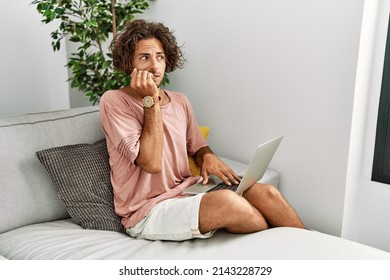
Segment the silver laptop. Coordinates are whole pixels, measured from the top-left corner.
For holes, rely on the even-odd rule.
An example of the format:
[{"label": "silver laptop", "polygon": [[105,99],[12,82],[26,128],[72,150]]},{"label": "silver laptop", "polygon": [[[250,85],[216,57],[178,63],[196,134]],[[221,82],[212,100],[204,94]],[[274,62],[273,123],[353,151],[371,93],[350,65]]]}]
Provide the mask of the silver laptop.
[{"label": "silver laptop", "polygon": [[[239,184],[235,186],[233,186],[232,190],[241,195],[242,193],[262,178],[272,159],[279,145],[283,138],[283,136],[281,136],[262,144],[257,147],[256,152],[251,161],[246,171]],[[222,180],[215,176],[211,175],[207,184],[205,185],[202,184],[202,177],[198,183],[184,190],[185,193],[191,194],[195,194],[213,191],[218,189],[222,189],[231,188],[231,187],[225,185]]]}]

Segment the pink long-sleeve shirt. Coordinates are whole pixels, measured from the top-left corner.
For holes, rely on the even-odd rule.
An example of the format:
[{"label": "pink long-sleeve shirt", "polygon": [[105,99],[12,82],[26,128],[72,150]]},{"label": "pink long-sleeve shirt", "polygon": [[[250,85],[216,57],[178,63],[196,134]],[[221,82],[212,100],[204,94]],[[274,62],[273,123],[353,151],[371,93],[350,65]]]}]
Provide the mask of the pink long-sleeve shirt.
[{"label": "pink long-sleeve shirt", "polygon": [[196,119],[189,101],[183,94],[165,90],[170,99],[169,103],[161,107],[164,131],[164,144],[163,149],[162,172],[155,174],[147,173],[134,163],[139,153],[140,141],[144,118],[144,108],[140,101],[119,90],[112,90],[104,93],[100,101],[100,114],[102,127],[106,135],[108,152],[110,157],[111,175],[111,182],[113,187],[115,211],[122,219],[122,223],[125,228],[132,227],[144,218],[156,204],[168,198],[179,197],[183,195],[182,191],[197,182],[200,177],[192,177],[188,162],[188,155],[192,155],[207,144],[200,133]]}]

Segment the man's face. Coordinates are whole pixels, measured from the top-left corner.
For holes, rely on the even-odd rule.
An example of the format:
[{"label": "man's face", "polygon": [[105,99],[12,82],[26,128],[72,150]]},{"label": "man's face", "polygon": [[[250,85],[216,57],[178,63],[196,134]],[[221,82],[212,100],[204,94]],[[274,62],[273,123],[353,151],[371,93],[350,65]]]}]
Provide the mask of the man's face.
[{"label": "man's face", "polygon": [[161,43],[158,39],[153,38],[149,39],[144,39],[139,41],[135,50],[132,63],[133,67],[140,71],[147,71],[153,74],[153,80],[158,88],[160,87],[163,79],[166,67],[166,63],[165,54]]}]

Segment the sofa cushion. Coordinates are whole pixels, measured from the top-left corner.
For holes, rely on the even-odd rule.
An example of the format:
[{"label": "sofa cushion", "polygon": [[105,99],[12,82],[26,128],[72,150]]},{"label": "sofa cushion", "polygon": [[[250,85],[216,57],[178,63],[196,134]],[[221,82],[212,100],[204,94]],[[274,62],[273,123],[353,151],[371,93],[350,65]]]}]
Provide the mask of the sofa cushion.
[{"label": "sofa cushion", "polygon": [[[188,156],[189,165],[191,173],[194,177],[202,175],[201,174],[201,168],[196,164],[194,159],[192,156]],[[206,126],[200,126],[199,129],[204,139],[207,140],[209,134],[210,128]]]},{"label": "sofa cushion", "polygon": [[110,174],[109,157],[106,145],[106,139],[104,138],[92,144],[80,144],[57,147],[37,152],[38,158],[45,167],[58,190],[58,194],[61,201],[65,206],[73,220],[84,228],[89,229],[117,231],[122,232],[124,231],[120,218],[116,214],[114,210],[113,194],[110,179]]},{"label": "sofa cushion", "polygon": [[[385,270],[390,258],[390,253],[361,244],[319,232],[289,227],[278,227],[250,234],[232,234],[222,230],[216,231],[212,238],[204,239],[196,239],[179,242],[153,241],[142,239],[129,238],[127,235],[115,232],[105,231],[85,230],[70,220],[63,220],[26,226],[0,235],[0,252],[5,258],[13,260],[131,260],[130,265],[145,259],[152,264],[160,260],[200,260],[204,263],[213,260],[220,264],[222,260],[229,260],[228,265],[238,265],[234,261],[241,260],[238,264],[258,266],[260,260],[265,260],[264,263],[272,263],[276,260],[303,260],[305,266],[308,260],[365,260],[371,260],[377,263],[380,259],[388,261],[382,263]],[[84,279],[76,274],[71,278],[67,271],[74,267],[66,261],[66,267],[61,263],[60,268],[67,269],[60,279]],[[245,279],[242,277],[209,277],[213,279]],[[29,279],[52,279],[48,273],[46,277],[29,277]],[[386,277],[368,277],[362,279],[388,279],[388,272]],[[150,277],[150,279],[174,279],[174,277]],[[111,269],[109,276],[103,275],[97,279],[111,279]],[[122,277],[122,279],[144,279],[141,277]],[[321,277],[318,279],[340,279],[336,277]],[[291,279],[287,277],[274,277],[274,279]],[[85,279],[96,279],[93,274]],[[4,277],[1,279],[15,279],[16,277]],[[45,261],[44,266],[53,264]],[[267,277],[263,278],[259,275],[257,279],[268,279]],[[348,276],[341,279],[354,279]],[[317,279],[317,277],[305,278],[303,279]],[[208,277],[198,277],[200,279],[207,279]],[[196,279],[190,277],[182,279]],[[280,273],[280,268],[275,272]],[[99,266],[103,262],[97,262]],[[107,266],[105,261],[102,265]],[[3,269],[1,274],[5,275]],[[247,260],[252,260],[249,264]]]},{"label": "sofa cushion", "polygon": [[57,191],[46,171],[35,155],[36,151],[54,147],[82,143],[92,143],[104,137],[99,118],[99,108],[95,106],[77,108],[52,112],[28,114],[0,118],[0,217],[0,233],[25,225],[40,222],[46,222],[69,217],[68,213],[58,198]]}]

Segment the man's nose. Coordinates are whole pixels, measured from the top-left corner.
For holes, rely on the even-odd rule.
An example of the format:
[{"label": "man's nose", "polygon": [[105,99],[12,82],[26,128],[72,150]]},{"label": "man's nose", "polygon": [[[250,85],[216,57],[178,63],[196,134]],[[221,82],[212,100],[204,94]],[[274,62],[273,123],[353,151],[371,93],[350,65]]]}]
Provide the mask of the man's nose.
[{"label": "man's nose", "polygon": [[150,60],[149,68],[153,70],[157,70],[158,68],[158,62],[156,58],[152,57]]}]

